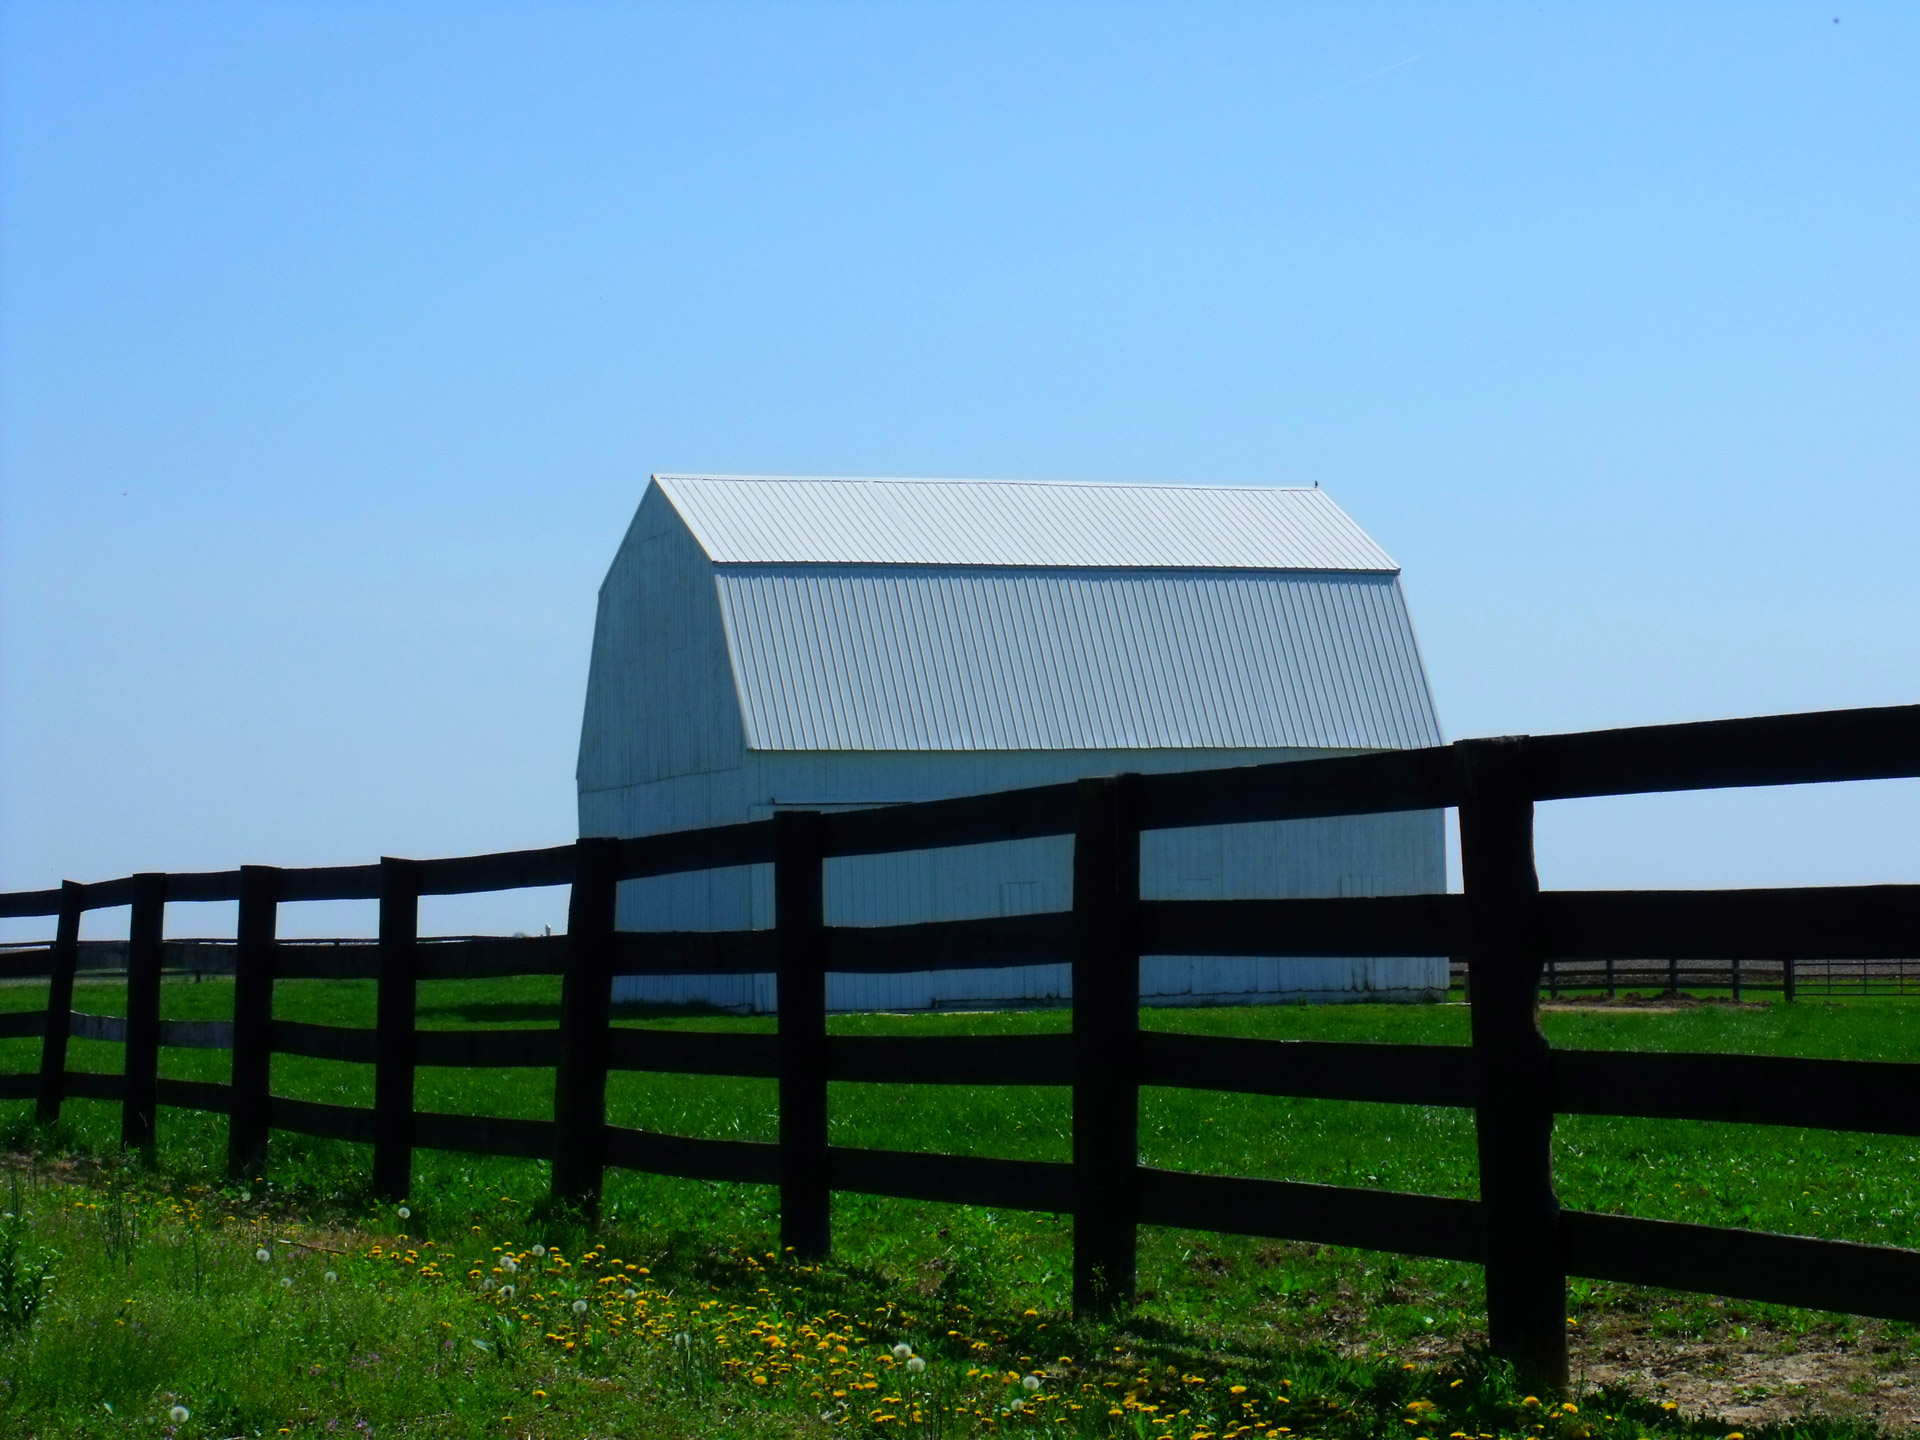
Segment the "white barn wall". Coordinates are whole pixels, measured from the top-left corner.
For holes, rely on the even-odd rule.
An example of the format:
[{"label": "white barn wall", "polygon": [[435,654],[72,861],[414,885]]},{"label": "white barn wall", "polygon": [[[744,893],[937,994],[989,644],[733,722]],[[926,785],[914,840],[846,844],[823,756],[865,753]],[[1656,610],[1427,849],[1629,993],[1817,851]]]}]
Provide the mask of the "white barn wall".
[{"label": "white barn wall", "polygon": [[[1044,752],[803,754],[748,752],[737,769],[582,795],[583,833],[628,835],[763,818],[778,808],[835,808],[942,798],[1131,770],[1152,773],[1306,758],[1317,751],[1050,751]],[[1427,893],[1445,889],[1443,816],[1424,812],[1150,832],[1142,838],[1142,889],[1149,899],[1189,899]],[[1071,840],[1060,837],[829,861],[826,870],[826,918],[831,924],[875,925],[1061,910],[1071,905]],[[1431,998],[1446,989],[1445,958],[1324,959],[1162,957],[1143,962],[1143,996],[1159,1004],[1217,1004],[1279,999]],[[831,976],[827,1003],[834,1010],[914,1009],[1057,1002],[1071,995],[1065,965],[898,976]],[[632,882],[622,887],[619,925],[632,930],[762,928],[772,923],[771,868],[762,866]],[[618,998],[657,1003],[701,1002],[742,1009],[773,1009],[772,977],[631,978],[619,981]]]}]

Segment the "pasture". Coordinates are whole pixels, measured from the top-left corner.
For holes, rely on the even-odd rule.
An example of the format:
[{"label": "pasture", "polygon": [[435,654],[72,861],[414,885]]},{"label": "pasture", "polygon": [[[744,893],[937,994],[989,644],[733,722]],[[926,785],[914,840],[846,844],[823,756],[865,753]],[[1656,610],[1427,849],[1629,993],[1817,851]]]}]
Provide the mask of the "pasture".
[{"label": "pasture", "polygon": [[[1832,1424],[1905,1424],[1914,1359],[1910,1327],[1574,1281],[1574,1371],[1600,1401],[1546,1422],[1472,1361],[1483,1307],[1477,1266],[1164,1230],[1142,1230],[1139,1308],[1118,1326],[1073,1326],[1067,1219],[837,1195],[831,1266],[782,1266],[772,1191],[609,1172],[603,1226],[590,1238],[547,1210],[545,1165],[421,1151],[406,1222],[372,1200],[365,1147],[276,1133],[265,1185],[223,1186],[224,1120],[167,1109],[154,1170],[129,1173],[65,1161],[27,1202],[62,1242],[64,1274],[30,1340],[4,1339],[10,1431],[116,1434],[129,1407],[153,1417],[161,1390],[224,1395],[179,1434],[228,1415],[233,1429],[321,1433],[358,1422],[423,1434],[774,1433],[980,1433],[1009,1426],[1098,1435],[1402,1434],[1690,1431],[1716,1435],[1816,1409]],[[1749,1126],[1561,1116],[1555,1132],[1560,1196],[1568,1206],[1903,1246],[1920,1246],[1920,1142]],[[1154,1166],[1472,1197],[1478,1182],[1471,1111],[1147,1089],[1142,1095],[1141,1158]],[[1920,1039],[1920,1005],[1877,1001],[1548,1008],[1542,1024],[1555,1045],[1906,1060]],[[1046,1088],[834,1085],[832,1143],[1051,1160],[1069,1158],[1068,1092]],[[635,1299],[679,1328],[623,1316],[624,1339],[588,1365],[566,1349],[567,1319],[532,1309],[509,1339],[474,1327],[500,1307],[462,1277],[494,1253],[553,1243],[574,1263],[604,1241],[596,1262],[645,1267]],[[1149,1010],[1148,1027],[1254,1037],[1466,1044],[1464,1005]],[[616,1072],[610,1079],[609,1120],[688,1135],[771,1141],[777,1125],[772,1081]],[[922,1390],[796,1368],[756,1384],[714,1338],[770,1319],[827,1334],[863,1330],[883,1377],[891,1343],[910,1343],[927,1361]],[[421,1028],[553,1024],[558,979],[422,982]],[[75,1358],[57,1398],[33,1380],[63,1343],[122,1318],[112,1309],[145,1287],[148,1337],[170,1330],[184,1378]],[[538,1118],[552,1115],[552,1072],[428,1070],[417,1077],[420,1109]],[[244,1257],[261,1229],[331,1237],[337,1282],[313,1281],[320,1252],[286,1249],[305,1269],[277,1296],[229,1257],[211,1313],[176,1292],[215,1284],[181,1246]],[[835,1033],[1006,1033],[1067,1028],[1067,1011],[833,1018]],[[12,1146],[104,1157],[117,1146],[118,1107],[75,1099],[54,1136],[31,1131],[28,1104],[10,1105]],[[288,980],[275,987],[276,1016],[345,1026],[374,1022],[373,982]],[[282,1055],[273,1061],[276,1094],[353,1105],[371,1100],[372,1068]],[[169,980],[162,994],[167,1019],[213,1019],[233,1013],[229,982]],[[357,1355],[414,1353],[439,1390],[388,1393]],[[622,1013],[620,1023],[725,1031],[771,1029],[770,1018]],[[163,1050],[163,1075],[226,1080],[226,1052]],[[131,1267],[111,1258],[114,1206],[154,1249]],[[76,1010],[118,1014],[125,985],[81,981]],[[69,1068],[112,1070],[121,1047],[75,1040]],[[331,1360],[296,1363],[320,1304]],[[1044,1372],[1041,1389],[1010,1411],[1006,1376]],[[44,1006],[44,985],[0,988],[0,1008]],[[32,1069],[38,1042],[6,1041],[0,1068]],[[418,1281],[425,1242],[460,1258]],[[580,1271],[542,1287],[571,1305]]]}]

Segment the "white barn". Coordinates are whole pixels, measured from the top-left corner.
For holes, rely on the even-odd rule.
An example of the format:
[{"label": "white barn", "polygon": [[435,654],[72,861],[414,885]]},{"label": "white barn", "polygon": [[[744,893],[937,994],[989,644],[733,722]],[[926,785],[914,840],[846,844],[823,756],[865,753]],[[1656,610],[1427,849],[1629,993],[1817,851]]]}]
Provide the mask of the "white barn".
[{"label": "white barn", "polygon": [[[780,808],[849,808],[971,794],[1105,774],[1211,768],[1441,743],[1435,708],[1394,562],[1319,489],[970,481],[788,479],[654,475],[600,591],[577,774],[582,836],[630,836],[764,818]],[[1425,893],[1445,890],[1443,815],[1418,813],[1152,832],[1143,837],[1143,889],[1150,898],[1247,898]],[[826,916],[830,924],[890,924],[1069,908],[1070,838],[828,862]],[[1445,959],[1149,959],[1143,961],[1142,995],[1159,1004],[1437,997],[1448,983]],[[1067,966],[896,976],[830,976],[827,1003],[837,1011],[1055,1003],[1068,993]],[[766,927],[772,920],[771,869],[751,867],[624,884],[618,923],[631,930]],[[774,977],[622,978],[617,998],[773,1010]]]}]

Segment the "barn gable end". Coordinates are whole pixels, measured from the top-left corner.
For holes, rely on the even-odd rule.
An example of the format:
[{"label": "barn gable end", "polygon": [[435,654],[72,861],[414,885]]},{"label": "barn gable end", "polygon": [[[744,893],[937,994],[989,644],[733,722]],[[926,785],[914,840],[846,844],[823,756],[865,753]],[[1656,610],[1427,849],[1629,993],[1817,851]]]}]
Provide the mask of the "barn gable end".
[{"label": "barn gable end", "polygon": [[716,596],[712,564],[676,510],[656,486],[647,492],[600,589],[576,777],[582,794],[739,767],[745,754],[745,739],[726,637]]}]

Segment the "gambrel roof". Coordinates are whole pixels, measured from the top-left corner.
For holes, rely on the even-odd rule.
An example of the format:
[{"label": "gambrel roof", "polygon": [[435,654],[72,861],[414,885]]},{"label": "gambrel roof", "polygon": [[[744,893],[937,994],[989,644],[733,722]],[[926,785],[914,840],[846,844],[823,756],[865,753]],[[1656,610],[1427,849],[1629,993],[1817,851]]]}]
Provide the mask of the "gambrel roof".
[{"label": "gambrel roof", "polygon": [[748,750],[905,751],[1072,749],[1403,748],[1441,743],[1437,716],[1394,562],[1319,489],[976,481],[848,480],[655,476],[654,483],[708,563]]}]

